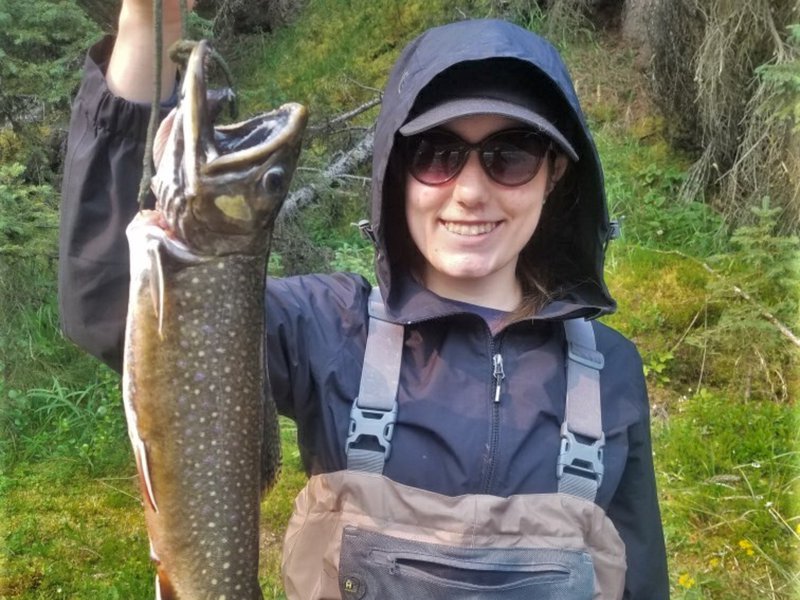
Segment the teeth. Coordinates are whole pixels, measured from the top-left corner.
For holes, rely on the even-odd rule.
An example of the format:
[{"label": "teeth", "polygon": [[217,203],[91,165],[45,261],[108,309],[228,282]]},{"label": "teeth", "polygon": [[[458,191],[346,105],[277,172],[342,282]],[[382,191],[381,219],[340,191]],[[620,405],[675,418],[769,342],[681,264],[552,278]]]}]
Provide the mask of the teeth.
[{"label": "teeth", "polygon": [[488,233],[496,227],[496,223],[467,224],[448,222],[444,222],[444,227],[450,232],[458,235],[469,236],[474,236]]}]

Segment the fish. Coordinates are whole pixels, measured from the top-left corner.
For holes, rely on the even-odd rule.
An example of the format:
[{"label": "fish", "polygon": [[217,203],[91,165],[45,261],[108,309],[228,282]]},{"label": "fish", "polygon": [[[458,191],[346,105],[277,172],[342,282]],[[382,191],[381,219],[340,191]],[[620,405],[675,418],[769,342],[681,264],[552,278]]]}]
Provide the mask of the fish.
[{"label": "fish", "polygon": [[178,106],[164,119],[157,134],[156,170],[151,182],[156,206],[139,212],[125,231],[129,242],[131,279],[123,367],[123,397],[128,431],[139,476],[151,557],[156,564],[155,595],[164,600],[250,600],[263,598],[258,581],[259,513],[262,496],[274,483],[280,468],[280,436],[276,405],[270,396],[265,357],[265,284],[273,226],[295,171],[307,120],[307,108],[294,102],[232,125],[215,125],[216,110],[207,77],[212,46],[205,40],[197,43],[187,61]]}]

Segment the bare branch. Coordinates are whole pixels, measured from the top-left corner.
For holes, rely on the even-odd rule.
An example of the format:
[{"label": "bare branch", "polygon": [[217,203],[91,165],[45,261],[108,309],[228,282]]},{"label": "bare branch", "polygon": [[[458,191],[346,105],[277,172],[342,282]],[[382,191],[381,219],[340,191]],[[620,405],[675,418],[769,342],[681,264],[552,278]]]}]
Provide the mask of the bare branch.
[{"label": "bare branch", "polygon": [[346,79],[355,85],[363,89],[372,91],[378,94],[382,94],[382,89],[378,88],[364,84],[350,77],[346,77]]},{"label": "bare branch", "polygon": [[319,195],[319,190],[331,186],[336,182],[352,174],[352,172],[370,160],[374,143],[374,128],[370,128],[365,134],[351,149],[335,158],[322,172],[318,182],[307,185],[289,195],[278,218],[280,222],[293,217],[298,211],[315,202]]},{"label": "bare branch", "polygon": [[330,129],[335,125],[345,122],[380,104],[383,99],[379,96],[378,96],[347,112],[327,120],[320,124],[316,124],[309,128],[311,133],[316,133]]}]

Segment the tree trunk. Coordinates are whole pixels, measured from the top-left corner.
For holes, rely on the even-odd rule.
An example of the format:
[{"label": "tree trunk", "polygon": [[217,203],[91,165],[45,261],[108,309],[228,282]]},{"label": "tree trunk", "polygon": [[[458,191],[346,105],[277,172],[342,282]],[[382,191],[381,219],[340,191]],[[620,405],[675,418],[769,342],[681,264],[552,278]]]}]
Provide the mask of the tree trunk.
[{"label": "tree trunk", "polygon": [[104,32],[112,32],[116,31],[119,12],[121,4],[121,0],[77,0],[78,6],[93,20],[100,25]]}]

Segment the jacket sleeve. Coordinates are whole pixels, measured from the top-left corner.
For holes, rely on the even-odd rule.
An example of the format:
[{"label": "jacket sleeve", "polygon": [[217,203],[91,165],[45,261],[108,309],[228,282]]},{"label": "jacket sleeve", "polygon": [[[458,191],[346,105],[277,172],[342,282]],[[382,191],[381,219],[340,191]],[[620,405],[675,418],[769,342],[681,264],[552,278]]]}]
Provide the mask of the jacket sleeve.
[{"label": "jacket sleeve", "polygon": [[[65,164],[61,209],[59,277],[59,303],[62,329],[72,341],[116,370],[121,372],[129,286],[129,254],[125,229],[138,210],[137,199],[150,106],[130,102],[114,95],[106,85],[105,70],[113,45],[113,38],[106,37],[89,51],[85,64],[84,77],[73,105]],[[282,414],[311,421],[318,410],[311,401],[316,397],[311,372],[311,359],[322,351],[305,341],[315,336],[335,335],[344,327],[363,328],[368,286],[362,279],[342,276],[272,279],[268,285],[268,366],[272,386]]]},{"label": "jacket sleeve", "polygon": [[104,70],[113,47],[113,38],[106,37],[91,49],[86,59],[84,77],[72,109],[62,189],[59,274],[59,303],[62,329],[68,338],[116,370],[121,371],[125,321],[129,282],[129,259],[125,228],[138,210],[137,197],[150,107],[130,102],[113,95],[106,86]]},{"label": "jacket sleeve", "polygon": [[[664,600],[669,598],[669,582],[665,547],[655,479],[650,430],[649,412],[644,375],[639,375],[640,381],[638,387],[643,398],[642,417],[628,429],[629,451],[622,478],[608,509],[608,515],[615,524],[626,546],[627,570],[624,600]],[[641,367],[632,373],[642,374]]]},{"label": "jacket sleeve", "polygon": [[[310,472],[333,469],[342,440],[346,439],[350,405],[358,394],[368,323],[368,301],[370,286],[361,276],[343,273],[304,275],[279,279],[267,279],[267,314],[266,344],[270,385],[273,397],[280,413],[296,421],[299,446],[306,469]],[[346,420],[338,423],[334,415],[346,415]],[[334,404],[343,400],[347,403],[343,410]]]}]

